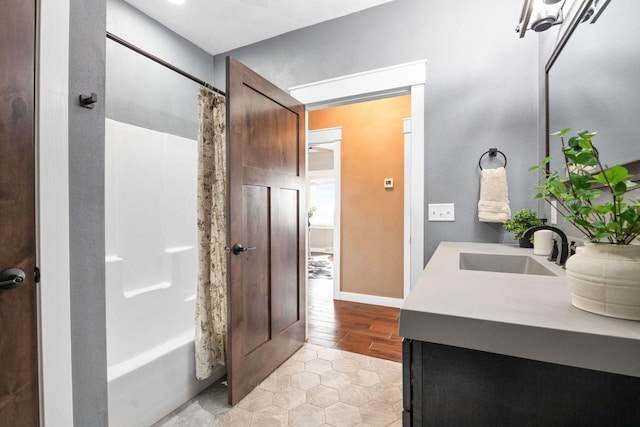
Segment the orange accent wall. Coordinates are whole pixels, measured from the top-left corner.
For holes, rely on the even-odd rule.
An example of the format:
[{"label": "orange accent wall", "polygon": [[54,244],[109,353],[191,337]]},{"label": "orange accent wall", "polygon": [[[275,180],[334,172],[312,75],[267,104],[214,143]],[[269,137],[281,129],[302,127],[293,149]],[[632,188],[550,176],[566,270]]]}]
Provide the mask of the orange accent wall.
[{"label": "orange accent wall", "polygon": [[[313,111],[309,113],[309,130],[342,126],[341,167],[341,291],[395,298],[403,298],[403,244],[404,152],[403,119],[410,117],[410,95],[402,96]],[[393,178],[395,187],[391,190],[383,188],[384,178]]]}]

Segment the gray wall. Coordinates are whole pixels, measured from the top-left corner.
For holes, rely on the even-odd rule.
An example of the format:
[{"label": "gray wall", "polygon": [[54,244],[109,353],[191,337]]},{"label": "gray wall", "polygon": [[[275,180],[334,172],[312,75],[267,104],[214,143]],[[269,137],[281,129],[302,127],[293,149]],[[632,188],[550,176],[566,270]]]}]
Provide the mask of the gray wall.
[{"label": "gray wall", "polygon": [[[71,316],[74,424],[78,426],[106,426],[108,422],[105,304],[104,175],[104,136],[105,116],[154,129],[194,138],[197,134],[197,106],[195,102],[198,85],[163,69],[155,65],[151,66],[109,41],[109,48],[118,67],[109,67],[105,62],[107,47],[105,32],[107,25],[107,0],[71,0],[70,9],[69,140]],[[108,0],[108,27],[110,31],[180,67],[206,81],[211,81],[213,74],[213,58],[205,52],[166,29],[120,0]],[[79,107],[78,95],[97,92],[99,102],[93,110]],[[168,89],[188,92],[184,97],[166,98]],[[110,86],[105,95],[105,74],[109,75]],[[186,108],[185,100],[195,100]]]},{"label": "gray wall", "polygon": [[490,147],[497,147],[507,155],[509,163],[507,168],[512,212],[527,207],[534,208],[537,204],[530,199],[536,180],[535,174],[526,170],[538,161],[538,44],[535,36],[520,40],[514,30],[522,7],[521,1],[497,0],[492,2],[417,0],[397,0],[390,3],[232,51],[215,57],[215,83],[220,87],[225,80],[224,56],[230,54],[285,90],[293,86],[344,75],[422,59],[428,60],[425,111],[426,128],[425,173],[425,203],[456,203],[456,219],[455,223],[427,223],[425,229],[425,262],[441,241],[513,242],[512,235],[503,231],[500,224],[479,223],[477,219],[479,181],[478,158]]},{"label": "gray wall", "polygon": [[[70,287],[72,354],[73,409],[75,426],[107,426],[107,389],[104,261],[105,257],[104,222],[104,146],[105,24],[105,0],[71,0],[70,7],[69,110],[69,182],[70,234]],[[96,92],[99,100],[94,109],[87,109],[79,106],[78,95]]]},{"label": "gray wall", "polygon": [[[200,85],[126,48],[111,40],[107,40],[106,84],[107,88],[106,117],[146,128],[194,139],[197,138],[198,128],[197,93]],[[142,13],[122,0],[107,0],[107,30],[121,38],[207,82],[213,82],[213,57],[209,54]]]}]

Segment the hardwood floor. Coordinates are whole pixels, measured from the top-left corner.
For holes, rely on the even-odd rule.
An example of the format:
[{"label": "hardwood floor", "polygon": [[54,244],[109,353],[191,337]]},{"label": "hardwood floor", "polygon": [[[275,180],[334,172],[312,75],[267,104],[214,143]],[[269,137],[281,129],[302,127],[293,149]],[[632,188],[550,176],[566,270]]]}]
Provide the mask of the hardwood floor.
[{"label": "hardwood floor", "polygon": [[309,343],[343,350],[398,362],[402,362],[402,339],[398,334],[399,309],[374,305],[333,300],[332,290],[333,284],[332,280],[310,279],[308,283],[308,300],[307,304],[309,329],[308,338]]}]

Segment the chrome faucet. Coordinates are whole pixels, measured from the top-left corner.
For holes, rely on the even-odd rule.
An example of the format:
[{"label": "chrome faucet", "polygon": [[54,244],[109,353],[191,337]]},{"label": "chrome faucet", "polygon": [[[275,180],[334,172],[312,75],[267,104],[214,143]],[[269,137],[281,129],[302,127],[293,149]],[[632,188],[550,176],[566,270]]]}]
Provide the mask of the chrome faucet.
[{"label": "chrome faucet", "polygon": [[548,225],[539,225],[528,228],[523,235],[522,239],[528,239],[532,236],[534,232],[541,230],[550,230],[559,235],[561,239],[561,243],[560,252],[556,260],[556,264],[563,267],[566,261],[569,256],[569,247],[568,240],[566,235],[563,231],[556,227]]}]

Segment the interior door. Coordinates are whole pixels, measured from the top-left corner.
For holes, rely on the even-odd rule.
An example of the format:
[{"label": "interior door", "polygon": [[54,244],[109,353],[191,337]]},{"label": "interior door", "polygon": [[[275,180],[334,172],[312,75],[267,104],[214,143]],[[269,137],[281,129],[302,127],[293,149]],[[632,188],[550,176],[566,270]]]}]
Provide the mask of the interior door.
[{"label": "interior door", "polygon": [[229,240],[232,250],[229,256],[228,321],[228,366],[229,404],[234,405],[304,344],[305,335],[305,229],[307,218],[305,208],[305,109],[303,105],[275,86],[232,58],[227,57],[227,137],[229,160]]},{"label": "interior door", "polygon": [[34,280],[35,256],[35,160],[34,156],[35,48],[36,0],[1,0],[0,5],[0,426],[39,426],[38,406],[37,315],[36,290]]}]

